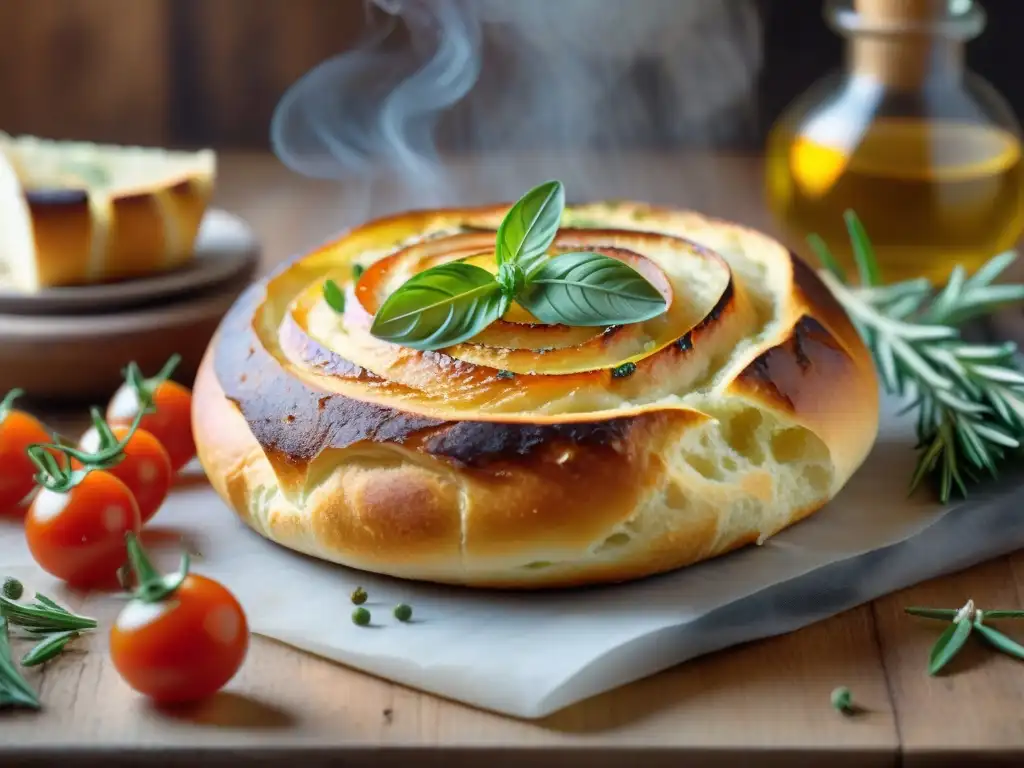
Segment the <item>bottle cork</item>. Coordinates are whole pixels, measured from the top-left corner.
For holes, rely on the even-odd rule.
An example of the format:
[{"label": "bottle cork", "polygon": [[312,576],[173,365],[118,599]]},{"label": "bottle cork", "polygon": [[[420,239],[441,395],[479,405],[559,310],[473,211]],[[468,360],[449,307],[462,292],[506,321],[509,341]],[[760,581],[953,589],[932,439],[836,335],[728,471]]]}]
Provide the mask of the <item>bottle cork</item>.
[{"label": "bottle cork", "polygon": [[920,87],[928,77],[935,60],[932,54],[936,45],[941,45],[946,42],[929,31],[948,14],[949,0],[854,0],[853,6],[864,29],[877,30],[882,34],[860,33],[853,45],[853,69],[856,73],[869,76],[892,88],[911,89]]},{"label": "bottle cork", "polygon": [[950,0],[854,0],[854,9],[869,26],[895,27],[913,27],[943,18],[947,12]]}]

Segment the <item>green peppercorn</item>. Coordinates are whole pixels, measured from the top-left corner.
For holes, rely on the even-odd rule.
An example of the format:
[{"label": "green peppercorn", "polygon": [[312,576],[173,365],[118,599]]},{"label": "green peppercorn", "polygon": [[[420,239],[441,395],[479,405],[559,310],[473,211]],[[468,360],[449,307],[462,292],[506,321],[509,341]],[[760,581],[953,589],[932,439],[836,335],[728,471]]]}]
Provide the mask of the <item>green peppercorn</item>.
[{"label": "green peppercorn", "polygon": [[844,686],[841,686],[834,689],[831,694],[831,702],[833,707],[838,711],[844,714],[852,714],[855,710],[852,700],[852,695],[850,689]]},{"label": "green peppercorn", "polygon": [[352,614],[352,622],[359,626],[368,626],[371,620],[371,614],[369,610],[363,607],[357,607]]},{"label": "green peppercorn", "polygon": [[24,590],[22,583],[13,577],[9,577],[4,580],[2,587],[2,593],[4,597],[13,600],[17,600],[22,597]]},{"label": "green peppercorn", "polygon": [[402,622],[406,622],[411,619],[413,611],[410,605],[404,604],[399,604],[394,608],[393,613],[396,619]]},{"label": "green peppercorn", "polygon": [[362,605],[368,600],[368,593],[360,586],[355,589],[351,594],[351,602],[356,605]]}]

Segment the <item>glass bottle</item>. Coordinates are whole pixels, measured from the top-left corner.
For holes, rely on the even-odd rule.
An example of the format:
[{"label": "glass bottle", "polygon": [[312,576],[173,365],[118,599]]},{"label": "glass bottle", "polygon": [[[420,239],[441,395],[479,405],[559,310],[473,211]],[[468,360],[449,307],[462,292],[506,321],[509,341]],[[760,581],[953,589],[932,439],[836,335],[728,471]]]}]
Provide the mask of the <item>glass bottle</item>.
[{"label": "glass bottle", "polygon": [[985,28],[983,9],[971,0],[829,0],[825,12],[831,26],[847,38],[846,69],[821,80],[786,110],[770,132],[767,150],[767,197],[775,216],[799,253],[807,253],[806,235],[819,233],[841,261],[853,265],[842,213],[849,208],[857,212],[874,246],[885,281],[923,276],[942,283],[956,263],[972,271],[994,254],[1013,247],[1024,229],[1024,180],[1019,125],[1008,104],[990,85],[964,68],[964,44]]}]

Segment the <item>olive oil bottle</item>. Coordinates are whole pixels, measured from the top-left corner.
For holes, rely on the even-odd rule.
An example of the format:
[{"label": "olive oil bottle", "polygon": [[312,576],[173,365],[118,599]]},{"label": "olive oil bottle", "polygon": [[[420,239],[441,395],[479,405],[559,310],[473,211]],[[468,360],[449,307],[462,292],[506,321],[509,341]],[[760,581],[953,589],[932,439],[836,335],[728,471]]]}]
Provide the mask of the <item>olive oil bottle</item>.
[{"label": "olive oil bottle", "polygon": [[985,26],[981,8],[968,0],[835,0],[826,5],[831,25],[849,37],[846,71],[825,78],[788,109],[773,128],[768,141],[766,174],[769,205],[795,248],[803,254],[808,233],[819,233],[841,261],[853,265],[842,213],[853,209],[866,227],[887,282],[922,276],[942,283],[957,263],[972,271],[993,255],[1015,246],[1024,228],[1024,168],[1018,123],[1003,99],[989,86],[963,67],[963,44]]}]

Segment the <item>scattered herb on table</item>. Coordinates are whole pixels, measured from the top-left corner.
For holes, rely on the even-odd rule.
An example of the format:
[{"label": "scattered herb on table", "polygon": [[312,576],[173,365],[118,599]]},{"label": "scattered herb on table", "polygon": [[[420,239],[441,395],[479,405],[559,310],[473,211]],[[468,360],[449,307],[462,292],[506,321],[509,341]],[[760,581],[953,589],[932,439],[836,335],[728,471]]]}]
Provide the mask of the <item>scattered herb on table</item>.
[{"label": "scattered herb on table", "polygon": [[70,631],[57,632],[49,635],[32,648],[21,660],[22,666],[29,667],[39,665],[54,658],[62,652],[69,642],[79,637],[81,633],[77,630],[68,630]]},{"label": "scattered herb on table", "polygon": [[976,634],[994,649],[1015,658],[1024,660],[1024,647],[984,621],[1024,618],[1024,610],[999,610],[985,611],[976,608],[973,600],[969,600],[961,609],[910,607],[904,609],[907,614],[933,620],[948,621],[949,625],[934,644],[929,655],[929,674],[935,675],[949,663],[965,645],[972,634]]},{"label": "scattered herb on table", "polygon": [[368,595],[363,587],[359,586],[351,593],[350,599],[352,603],[357,606],[362,605],[367,601]]},{"label": "scattered herb on table", "polygon": [[0,595],[0,617],[4,617],[12,627],[17,627],[34,634],[41,634],[58,632],[92,630],[98,626],[96,619],[76,614],[64,608],[51,599],[37,592],[33,603],[20,603]]},{"label": "scattered herb on table", "polygon": [[357,607],[352,614],[352,619],[353,623],[359,626],[368,626],[371,620],[371,614],[369,610],[364,607]]},{"label": "scattered herb on table", "polygon": [[94,630],[98,626],[95,619],[73,613],[43,594],[36,593],[34,603],[19,603],[5,596],[0,597],[0,617],[4,618],[10,626],[19,628],[30,634],[43,637],[21,660],[21,664],[26,667],[38,665],[50,660],[60,654],[71,641],[77,638],[84,632]]},{"label": "scattered herb on table", "polygon": [[40,703],[36,693],[22,675],[14,664],[9,639],[7,618],[0,614],[0,708],[9,708],[19,707],[33,709],[40,709]]},{"label": "scattered herb on table", "polygon": [[503,316],[515,300],[542,323],[578,326],[603,326],[641,322],[663,313],[668,305],[663,295],[631,266],[619,260],[595,252],[571,252],[549,255],[561,222],[565,204],[564,188],[560,181],[549,181],[534,188],[510,208],[496,232],[495,256],[497,275],[472,264],[458,261],[441,264],[414,275],[389,296],[375,314],[370,332],[378,338],[419,350],[436,350],[466,341]]},{"label": "scattered herb on table", "polygon": [[1016,347],[1013,343],[977,344],[964,341],[957,327],[965,322],[1024,301],[1024,285],[992,283],[1015,259],[1013,252],[996,255],[970,277],[957,265],[943,289],[936,291],[924,277],[889,285],[880,285],[880,271],[869,239],[857,216],[849,210],[845,218],[861,285],[849,286],[844,272],[821,238],[813,234],[808,241],[823,265],[822,277],[849,315],[870,351],[886,391],[911,400],[907,410],[917,411],[918,463],[909,483],[911,492],[927,477],[936,479],[940,500],[947,503],[954,488],[966,497],[968,483],[980,480],[983,475],[996,476],[1000,462],[1024,440],[1024,375],[1015,361]]}]

